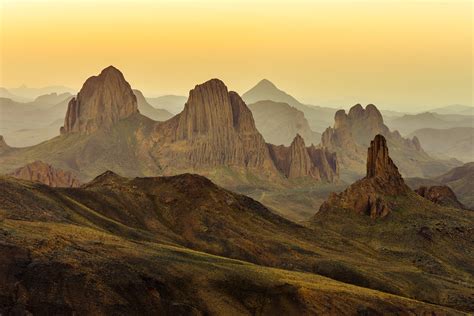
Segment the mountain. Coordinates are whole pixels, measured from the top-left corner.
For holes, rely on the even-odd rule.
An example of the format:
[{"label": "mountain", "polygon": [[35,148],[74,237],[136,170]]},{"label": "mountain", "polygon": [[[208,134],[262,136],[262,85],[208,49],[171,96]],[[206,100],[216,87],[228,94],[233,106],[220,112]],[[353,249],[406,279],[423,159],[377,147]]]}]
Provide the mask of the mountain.
[{"label": "mountain", "polygon": [[165,174],[173,173],[177,170],[196,169],[211,169],[218,166],[231,166],[254,169],[258,169],[260,173],[276,174],[276,169],[269,155],[264,139],[256,128],[250,111],[237,93],[231,91],[229,92],[223,82],[217,79],[213,79],[195,87],[191,92],[182,112],[164,123],[157,125],[151,138],[150,148],[152,155],[158,159]]},{"label": "mountain", "polygon": [[306,147],[303,139],[298,133],[289,147],[268,144],[271,156],[277,167],[288,179],[295,179],[307,177],[313,178],[319,180],[323,179],[327,181],[333,182],[338,179],[338,162],[335,154],[330,152],[323,148],[317,148],[313,145]]},{"label": "mountain", "polygon": [[[311,164],[299,177],[282,171],[280,161],[274,160],[270,153],[271,145],[266,143],[256,127],[250,110],[236,92],[229,91],[222,81],[214,79],[197,86],[191,90],[184,109],[181,113],[164,122],[156,122],[139,113],[137,100],[130,86],[118,70],[108,67],[99,75],[87,80],[77,97],[69,102],[61,135],[34,146],[23,148],[13,148],[0,154],[0,173],[5,174],[36,160],[40,160],[57,168],[74,173],[82,183],[109,169],[128,177],[141,176],[172,175],[187,172],[197,173],[207,176],[221,186],[254,196],[258,200],[266,200],[286,216],[305,220],[326,196],[327,192],[334,189],[338,178],[337,157],[329,151],[310,147],[300,150],[310,156]],[[324,190],[319,191],[320,184],[324,184]],[[296,166],[297,160],[291,158],[292,163]],[[284,154],[284,162],[290,156]],[[307,191],[312,193],[303,198]],[[299,189],[296,195],[292,189]]]},{"label": "mountain", "polygon": [[53,92],[55,93],[51,93],[39,96],[33,101],[38,107],[42,105],[54,105],[58,104],[67,99],[69,99],[74,96],[73,95],[67,92],[58,94],[59,93]]},{"label": "mountain", "polygon": [[0,98],[5,98],[10,99],[16,102],[26,102],[31,101],[30,99],[21,97],[16,95],[12,93],[7,89],[3,87],[0,87]]},{"label": "mountain", "polygon": [[167,111],[167,110],[155,108],[148,103],[146,99],[143,95],[139,90],[133,90],[133,92],[137,98],[137,102],[138,108],[140,113],[156,121],[164,121],[172,117],[174,115]]},{"label": "mountain", "polygon": [[173,114],[177,114],[181,112],[183,109],[187,99],[185,96],[169,95],[165,95],[163,96],[151,98],[146,98],[147,102],[156,108],[163,109]]},{"label": "mountain", "polygon": [[[474,214],[442,207],[426,201],[434,210],[423,210],[429,219],[417,216],[428,227],[404,225],[413,243],[406,246],[405,234],[391,239],[392,245],[382,238],[369,243],[360,237],[347,235],[347,230],[333,231],[332,226],[306,227],[295,224],[276,215],[259,203],[249,198],[223,189],[201,176],[186,174],[171,177],[125,178],[111,172],[106,172],[79,188],[53,188],[37,183],[0,176],[0,200],[2,204],[0,224],[0,247],[5,256],[0,257],[0,297],[5,297],[0,308],[35,313],[49,313],[57,310],[86,313],[166,313],[177,314],[226,312],[251,313],[258,307],[261,314],[287,313],[292,314],[333,313],[355,313],[368,310],[372,313],[441,313],[458,314],[472,309],[472,274],[472,254],[464,249],[473,243],[469,230]],[[388,232],[395,227],[390,223],[395,210],[381,221],[377,219],[369,228],[386,224]],[[355,230],[364,228],[359,222],[349,217],[335,224],[355,225]],[[430,231],[432,224],[429,218],[433,213],[444,214],[437,219],[437,230]],[[19,286],[21,290],[21,299],[7,294]],[[411,234],[422,228],[423,234]],[[393,237],[399,230],[387,234]]]},{"label": "mountain", "polygon": [[415,136],[419,139],[425,150],[431,155],[438,157],[452,157],[464,162],[468,162],[474,160],[474,127],[455,127],[450,129],[426,128],[418,129],[407,136],[411,138]]},{"label": "mountain", "polygon": [[391,212],[392,206],[389,201],[384,198],[385,195],[391,195],[401,197],[407,194],[410,190],[403,180],[399,172],[397,167],[389,156],[387,144],[384,136],[377,134],[368,149],[367,159],[366,176],[362,179],[357,181],[344,191],[338,194],[332,194],[326,202],[320,207],[320,212],[330,212],[334,209],[341,209],[349,211],[354,211],[359,214],[364,214],[368,215],[372,218],[385,217]]},{"label": "mountain", "polygon": [[416,130],[423,128],[447,129],[457,127],[474,127],[474,116],[470,115],[446,114],[438,114],[436,113],[427,112],[413,115],[406,115],[387,121],[387,125],[392,129],[397,130],[404,135],[412,133]]},{"label": "mountain", "polygon": [[290,145],[297,133],[309,144],[318,144],[320,141],[321,134],[312,131],[302,111],[300,111],[286,103],[270,101],[259,101],[248,106],[252,113],[257,128],[262,134],[267,142],[278,145]]},{"label": "mountain", "polygon": [[469,115],[474,116],[474,107],[472,106],[456,104],[454,105],[450,105],[442,107],[432,109],[428,112],[433,112],[439,114],[452,114],[465,115]]},{"label": "mountain", "polygon": [[341,175],[344,180],[352,181],[359,178],[363,174],[365,167],[365,149],[370,143],[370,141],[375,135],[380,134],[384,136],[390,146],[395,163],[399,166],[402,174],[414,176],[417,175],[427,177],[439,174],[458,164],[456,161],[447,161],[434,159],[425,153],[417,137],[410,139],[403,138],[397,131],[391,132],[384,122],[382,115],[375,106],[371,104],[367,105],[365,110],[359,103],[350,109],[348,113],[343,110],[336,111],[334,127],[330,127],[322,134],[321,145],[329,150],[337,153],[341,168]]},{"label": "mountain", "polygon": [[303,112],[309,123],[311,129],[316,132],[322,132],[327,127],[331,125],[332,119],[334,114],[337,109],[303,104],[287,93],[279,89],[271,82],[269,80],[263,79],[255,86],[243,94],[242,98],[248,105],[260,101],[265,101],[270,100],[276,102],[286,103],[291,106]]},{"label": "mountain", "polygon": [[59,85],[43,87],[41,88],[34,88],[28,87],[25,85],[15,88],[11,88],[7,89],[13,94],[25,99],[25,101],[33,100],[39,96],[52,93],[56,93],[60,94],[64,93],[68,93],[73,95],[78,92],[74,89]]},{"label": "mountain", "polygon": [[448,186],[453,189],[453,190],[459,198],[461,202],[469,208],[474,210],[474,193],[472,189],[472,185],[474,182],[474,162],[470,162],[465,164],[462,166],[454,168],[442,175],[434,178],[435,181]]},{"label": "mountain", "polygon": [[0,98],[0,132],[8,141],[12,146],[19,147],[34,145],[58,135],[59,128],[62,124],[67,109],[67,105],[72,97],[69,93],[59,94],[54,93],[46,95],[40,96],[33,101],[26,103],[16,102],[10,99]]},{"label": "mountain", "polygon": [[[427,274],[438,275],[444,274],[450,264],[455,270],[467,268],[470,264],[462,258],[460,262],[453,257],[461,258],[465,248],[473,246],[474,240],[471,235],[473,228],[473,217],[470,211],[435,204],[409,189],[390,157],[387,142],[382,135],[377,135],[371,143],[367,155],[366,177],[352,184],[344,192],[332,194],[310,221],[310,225],[316,231],[323,232],[328,231],[339,232],[345,238],[358,241],[372,250],[367,257],[382,253],[386,259],[397,261],[402,258]],[[335,267],[339,264],[333,260],[325,266],[315,269],[316,273],[331,276],[344,273],[344,269]],[[394,268],[392,277],[405,275],[411,275],[412,271]],[[430,282],[419,280],[420,283],[410,290],[426,288]],[[469,296],[462,296],[465,303]],[[459,229],[459,234],[453,232]]]},{"label": "mountain", "polygon": [[37,181],[53,187],[76,187],[80,186],[79,180],[75,178],[73,174],[69,172],[57,169],[52,166],[40,161],[36,161],[17,169],[8,175],[16,178],[21,179],[32,181]]},{"label": "mountain", "polygon": [[120,120],[129,117],[134,114],[138,113],[137,99],[133,92],[120,71],[112,66],[110,66],[101,71],[100,76],[93,76],[87,79],[77,96],[69,101],[68,108],[63,127],[61,127],[61,134],[65,134],[77,132],[81,133],[90,134],[100,129],[106,129],[110,127]]}]

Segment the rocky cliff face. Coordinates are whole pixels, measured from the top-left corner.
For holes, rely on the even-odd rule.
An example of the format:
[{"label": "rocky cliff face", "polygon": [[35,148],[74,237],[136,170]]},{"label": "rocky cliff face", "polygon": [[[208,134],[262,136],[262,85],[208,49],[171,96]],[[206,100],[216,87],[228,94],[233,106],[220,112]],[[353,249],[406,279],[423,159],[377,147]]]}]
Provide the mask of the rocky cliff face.
[{"label": "rocky cliff face", "polygon": [[294,139],[290,146],[286,147],[282,145],[276,146],[268,143],[268,145],[272,159],[279,170],[288,178],[292,179],[296,178],[309,177],[319,180],[334,181],[338,178],[338,162],[335,154],[329,152],[325,149],[317,148],[313,145],[306,148],[303,138],[298,134]]},{"label": "rocky cliff face", "polygon": [[276,169],[270,157],[267,147],[263,138],[256,128],[250,111],[237,93],[228,91],[223,82],[217,79],[213,79],[200,85],[191,90],[183,111],[168,121],[157,125],[152,136],[151,151],[153,156],[158,158],[165,172],[178,169],[183,170],[209,168],[219,166],[232,166],[248,168],[257,168],[262,172],[276,173]]},{"label": "rocky cliff face", "polygon": [[71,172],[64,171],[60,169],[57,169],[52,166],[40,161],[36,161],[17,169],[8,175],[17,178],[32,181],[36,181],[54,187],[79,187],[81,183],[79,181]]},{"label": "rocky cliff face", "polygon": [[350,186],[344,191],[338,194],[332,193],[327,201],[322,204],[319,212],[326,212],[341,209],[355,211],[356,213],[368,215],[373,218],[383,217],[388,215],[391,211],[391,207],[385,196],[398,196],[403,195],[410,191],[399,172],[397,167],[393,162],[389,155],[386,139],[380,134],[375,136],[368,149],[367,160],[367,170],[366,177],[356,182]]},{"label": "rocky cliff face", "polygon": [[399,172],[397,166],[393,162],[389,155],[388,150],[387,144],[385,138],[380,134],[375,136],[368,149],[367,160],[367,165],[366,178],[380,178],[396,186],[403,184],[403,180]]},{"label": "rocky cliff face", "polygon": [[467,209],[457,198],[455,194],[449,187],[444,185],[438,186],[432,186],[430,187],[422,186],[415,190],[416,193],[434,203],[444,206],[457,208],[462,209]]},{"label": "rocky cliff face", "polygon": [[342,169],[353,171],[355,179],[361,176],[365,170],[365,148],[369,146],[372,139],[378,134],[383,135],[390,146],[392,152],[392,156],[403,174],[412,176],[429,177],[437,173],[441,173],[446,170],[451,166],[452,162],[436,160],[425,153],[418,138],[414,137],[410,139],[402,137],[398,131],[390,131],[384,123],[382,115],[374,105],[370,104],[364,109],[359,103],[350,109],[347,114],[343,109],[336,112],[334,126],[326,129],[321,138],[321,144],[326,148],[337,153]]},{"label": "rocky cliff face", "polygon": [[112,66],[110,66],[101,71],[100,75],[91,77],[87,79],[76,98],[71,99],[69,103],[63,127],[60,130],[61,134],[73,133],[77,132],[89,134],[101,128],[109,128],[118,121],[128,117],[138,112],[137,104],[137,100],[129,84],[120,71]]}]

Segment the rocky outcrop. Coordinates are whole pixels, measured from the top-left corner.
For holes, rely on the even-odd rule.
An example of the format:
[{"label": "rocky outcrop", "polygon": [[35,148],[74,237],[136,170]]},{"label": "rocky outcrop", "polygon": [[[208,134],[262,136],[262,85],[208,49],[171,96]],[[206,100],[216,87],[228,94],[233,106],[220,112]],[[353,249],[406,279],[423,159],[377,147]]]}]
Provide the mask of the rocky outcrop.
[{"label": "rocky outcrop", "polygon": [[323,148],[317,148],[313,145],[306,148],[303,138],[298,134],[294,139],[290,146],[286,147],[282,145],[278,146],[268,144],[271,157],[278,169],[288,178],[292,179],[296,178],[309,177],[319,180],[323,180],[332,182],[338,179],[338,162],[335,154],[329,152]]},{"label": "rocky outcrop", "polygon": [[389,156],[387,144],[385,138],[380,134],[375,136],[368,149],[367,160],[367,165],[366,178],[373,178],[378,177],[383,179],[390,183],[392,183],[395,185],[400,185],[404,182],[399,172],[397,167]]},{"label": "rocky outcrop", "polygon": [[444,185],[438,186],[429,186],[431,187],[422,186],[415,190],[416,193],[434,203],[444,206],[457,208],[462,209],[467,209],[457,198],[454,192],[449,187]]},{"label": "rocky outcrop", "polygon": [[366,177],[356,182],[350,186],[344,191],[338,194],[332,193],[326,202],[321,205],[320,212],[328,212],[340,209],[352,211],[375,218],[387,216],[391,211],[391,206],[385,196],[398,196],[403,195],[410,191],[399,172],[397,167],[393,162],[389,155],[387,144],[383,135],[375,135],[375,137],[368,149],[367,160],[367,170]]},{"label": "rocky outcrop", "polygon": [[79,187],[81,184],[77,178],[70,172],[57,169],[52,166],[40,161],[36,161],[17,169],[8,175],[17,178],[31,181],[35,181],[54,187]]},{"label": "rocky outcrop", "polygon": [[3,136],[1,134],[0,136],[0,154],[6,152],[10,150],[11,148],[6,142]]},{"label": "rocky outcrop", "polygon": [[347,172],[354,173],[350,178],[342,178],[347,181],[352,181],[362,176],[365,171],[365,149],[370,145],[370,141],[378,134],[383,135],[390,145],[392,158],[400,169],[401,173],[409,176],[426,177],[430,177],[435,174],[439,174],[449,169],[454,162],[450,161],[442,161],[431,157],[424,151],[418,138],[414,137],[410,139],[402,137],[398,131],[390,131],[384,122],[380,111],[372,104],[367,105],[365,110],[359,103],[350,109],[347,114],[343,109],[336,112],[334,126],[326,129],[321,136],[321,145],[329,150],[337,153],[341,168]]},{"label": "rocky outcrop", "polygon": [[137,99],[132,90],[130,85],[125,79],[122,73],[117,69],[112,66],[110,66],[101,71],[100,75],[91,77],[87,79],[76,98],[71,99],[69,103],[63,127],[60,130],[61,134],[74,133],[78,132],[88,134],[92,133],[99,129],[108,129],[118,121],[134,114],[138,113]]},{"label": "rocky outcrop", "polygon": [[271,173],[276,174],[276,169],[270,157],[265,141],[256,128],[251,112],[237,93],[228,90],[224,83],[216,78],[195,87],[191,92],[182,112],[166,122],[156,125],[152,136],[151,151],[152,155],[158,159],[165,173],[175,170],[196,170],[221,166],[229,166],[249,168],[257,168],[263,173]]}]

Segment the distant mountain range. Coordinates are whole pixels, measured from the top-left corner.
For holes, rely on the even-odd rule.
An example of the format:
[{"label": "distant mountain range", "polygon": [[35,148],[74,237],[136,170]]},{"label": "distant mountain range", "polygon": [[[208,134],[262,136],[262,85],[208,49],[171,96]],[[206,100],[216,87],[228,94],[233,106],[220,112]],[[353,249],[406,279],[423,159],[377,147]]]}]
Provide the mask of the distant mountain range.
[{"label": "distant mountain range", "polygon": [[188,98],[184,96],[170,95],[165,95],[163,96],[151,98],[146,98],[147,102],[156,108],[163,109],[173,114],[177,114],[181,112],[184,108],[185,103],[187,99]]},{"label": "distant mountain range", "polygon": [[470,115],[450,114],[439,114],[431,112],[424,112],[424,113],[409,115],[408,114],[397,118],[392,118],[387,121],[387,125],[394,130],[398,130],[403,135],[407,135],[414,132],[416,129],[426,128],[445,129],[457,127],[474,127],[474,116]]},{"label": "distant mountain range", "polygon": [[416,136],[420,141],[426,151],[434,156],[444,158],[453,157],[464,162],[474,161],[474,127],[456,127],[445,129],[437,128],[424,128],[416,130],[409,135],[410,138]]},{"label": "distant mountain range", "polygon": [[[76,90],[71,88],[59,85],[54,86],[50,86],[39,88],[32,88],[25,86],[27,85],[23,85],[17,88],[1,88],[2,97],[6,97],[19,102],[26,102],[31,101],[35,99],[39,96],[54,93],[60,94],[67,93],[72,94],[76,94],[77,92]],[[4,94],[8,94],[11,96],[4,96]]]},{"label": "distant mountain range", "polygon": [[450,114],[465,115],[469,115],[473,116],[474,114],[474,106],[462,105],[457,104],[455,105],[450,105],[442,107],[440,107],[429,110],[429,112],[433,112],[439,114]]},{"label": "distant mountain range", "polygon": [[257,129],[261,132],[267,142],[278,145],[284,145],[289,146],[297,134],[301,135],[301,136],[307,144],[319,144],[321,135],[320,133],[312,131],[303,112],[283,102],[278,102],[267,100],[265,101],[260,101],[248,105],[253,115]]}]

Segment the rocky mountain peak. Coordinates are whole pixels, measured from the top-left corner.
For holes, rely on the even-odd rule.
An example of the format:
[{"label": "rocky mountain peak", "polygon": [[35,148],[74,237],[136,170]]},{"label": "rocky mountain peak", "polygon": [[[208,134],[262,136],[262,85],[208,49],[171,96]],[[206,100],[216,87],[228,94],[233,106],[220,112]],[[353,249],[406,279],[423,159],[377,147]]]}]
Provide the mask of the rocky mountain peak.
[{"label": "rocky mountain peak", "polygon": [[378,177],[386,179],[401,179],[401,175],[389,155],[388,149],[385,137],[379,134],[371,141],[370,147],[368,148],[367,161],[367,168],[366,177],[371,178]]},{"label": "rocky mountain peak", "polygon": [[[156,150],[156,155],[161,157],[160,163],[166,168],[172,168],[189,169],[191,165],[195,170],[213,168],[220,166],[231,166],[251,168],[259,168],[264,173],[275,174],[277,170],[270,159],[268,149],[262,136],[256,128],[251,111],[237,93],[228,90],[225,84],[220,79],[213,79],[196,86],[191,90],[183,111],[169,120],[157,126],[152,136],[153,140],[152,144]],[[162,150],[163,146],[168,146],[166,151]]]},{"label": "rocky mountain peak", "polygon": [[259,81],[255,87],[255,88],[268,89],[277,89],[277,88],[272,82],[267,79],[261,79],[263,80]]},{"label": "rocky mountain peak", "polygon": [[71,172],[66,171],[54,167],[41,161],[35,161],[17,169],[8,175],[13,177],[26,180],[39,182],[53,187],[79,187],[81,183]]},{"label": "rocky mountain peak", "polygon": [[385,137],[379,134],[372,140],[367,152],[367,173],[366,177],[354,183],[344,191],[338,194],[333,193],[326,202],[325,201],[319,210],[323,212],[338,209],[345,209],[368,215],[374,218],[387,216],[391,211],[391,206],[384,196],[393,195],[399,196],[406,194],[409,190],[395,165],[390,157]]},{"label": "rocky mountain peak", "polygon": [[339,173],[338,164],[336,154],[330,152],[324,148],[317,148],[314,146],[306,147],[303,139],[298,133],[288,148],[282,145],[278,146],[268,144],[272,159],[279,170],[289,179],[307,177],[332,182],[338,179]]},{"label": "rocky mountain peak", "polygon": [[138,113],[137,99],[132,90],[130,85],[125,79],[122,73],[116,67],[110,66],[102,70],[98,76],[93,76],[87,79],[76,98],[71,99],[69,103],[65,119],[64,126],[60,128],[61,134],[79,132],[89,134],[94,132],[99,129],[108,128],[115,124],[119,120],[124,119],[134,114]]},{"label": "rocky mountain peak", "polygon": [[290,146],[289,151],[289,163],[288,178],[295,178],[307,176],[311,176],[315,178],[320,178],[318,170],[314,166],[306,148],[305,143],[302,137],[298,133],[294,139]]},{"label": "rocky mountain peak", "polygon": [[191,90],[183,111],[179,116],[177,135],[177,139],[191,139],[204,134],[210,134],[215,136],[219,136],[227,134],[229,129],[233,127],[234,118],[233,109],[230,95],[226,86],[220,79],[212,79],[202,84],[197,85]]}]

